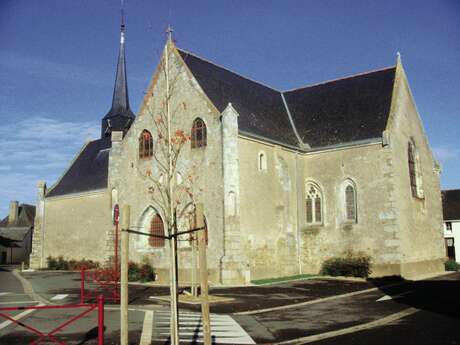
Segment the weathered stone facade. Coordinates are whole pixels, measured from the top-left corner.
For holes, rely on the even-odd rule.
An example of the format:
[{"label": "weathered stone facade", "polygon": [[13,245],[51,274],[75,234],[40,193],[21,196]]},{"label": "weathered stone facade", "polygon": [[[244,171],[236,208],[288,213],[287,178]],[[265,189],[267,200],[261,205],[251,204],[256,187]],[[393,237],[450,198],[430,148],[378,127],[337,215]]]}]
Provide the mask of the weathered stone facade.
[{"label": "weathered stone facade", "polygon": [[[412,98],[401,62],[397,64],[389,117],[386,127],[379,138],[314,149],[302,144],[298,148],[244,133],[239,128],[239,114],[229,102],[222,112],[210,99],[173,44],[169,43],[169,75],[174,84],[170,107],[174,112],[172,119],[173,132],[180,129],[189,134],[194,119],[201,118],[207,127],[207,146],[193,149],[187,144],[181,154],[179,171],[193,179],[193,201],[203,203],[208,231],[208,264],[211,282],[227,284],[246,283],[254,279],[318,272],[324,260],[350,252],[368,254],[372,259],[374,276],[399,275],[411,278],[441,272],[444,258],[439,173]],[[149,233],[151,218],[158,213],[164,219],[162,207],[149,191],[148,173],[159,179],[159,171],[153,158],[139,158],[139,136],[146,129],[156,138],[155,116],[164,106],[166,80],[160,64],[151,82],[137,118],[123,138],[113,133],[108,166],[108,188],[100,192],[54,199],[46,198],[43,224],[39,232],[44,255],[82,257],[103,261],[109,260],[113,247],[113,226],[111,222],[111,209],[115,203],[131,205],[131,228]],[[152,249],[146,236],[130,235],[130,259],[136,261],[148,260],[156,269],[161,281],[167,281],[169,272],[169,246]],[[313,182],[322,193],[322,221],[317,224],[306,224],[306,185]],[[417,148],[419,165],[419,183],[423,183],[424,197],[412,197],[408,169],[407,142],[413,142]],[[179,244],[179,279],[189,280],[191,271],[191,248],[186,240]],[[351,222],[345,215],[345,187],[352,183],[356,194],[356,220]],[[37,249],[33,257],[39,257]]]}]

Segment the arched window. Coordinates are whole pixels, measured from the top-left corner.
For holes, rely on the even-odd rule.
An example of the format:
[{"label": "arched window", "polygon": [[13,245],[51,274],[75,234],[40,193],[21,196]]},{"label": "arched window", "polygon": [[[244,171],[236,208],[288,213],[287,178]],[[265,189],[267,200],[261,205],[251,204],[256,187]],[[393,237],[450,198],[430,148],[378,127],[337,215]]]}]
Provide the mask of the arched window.
[{"label": "arched window", "polygon": [[[164,231],[164,225],[161,217],[157,214],[153,216],[153,217],[150,224],[150,233],[153,235],[161,236],[165,236]],[[165,244],[165,239],[160,237],[155,237],[151,236],[153,237],[149,237],[149,244],[151,247],[158,248],[163,248]]]},{"label": "arched window", "polygon": [[419,156],[414,143],[411,140],[408,144],[408,158],[409,176],[410,180],[411,192],[413,197],[423,198],[422,181],[420,170]]},{"label": "arched window", "polygon": [[152,136],[150,132],[146,130],[143,130],[139,138],[139,158],[148,158],[152,156],[153,154],[153,140]]},{"label": "arched window", "polygon": [[259,152],[258,157],[258,169],[259,171],[263,171],[267,170],[267,160],[265,152]]},{"label": "arched window", "polygon": [[323,203],[322,194],[318,186],[312,183],[307,183],[306,188],[306,220],[307,224],[323,224]]},{"label": "arched window", "polygon": [[191,147],[194,148],[205,147],[207,144],[207,131],[206,126],[204,122],[201,118],[196,118],[193,123],[193,124],[191,132]]},{"label": "arched window", "polygon": [[353,222],[357,222],[357,206],[356,189],[354,185],[350,182],[346,182],[344,191],[345,203],[345,217],[346,221]]}]

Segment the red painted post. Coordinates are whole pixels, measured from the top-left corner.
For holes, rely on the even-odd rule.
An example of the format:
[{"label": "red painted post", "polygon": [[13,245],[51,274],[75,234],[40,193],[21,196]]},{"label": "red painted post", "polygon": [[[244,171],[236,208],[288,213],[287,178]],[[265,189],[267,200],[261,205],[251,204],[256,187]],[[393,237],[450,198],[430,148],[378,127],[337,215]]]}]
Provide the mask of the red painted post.
[{"label": "red painted post", "polygon": [[85,286],[85,270],[83,267],[81,270],[81,280],[80,297],[80,303],[83,304],[84,304],[85,300],[85,294],[84,296]]},{"label": "red painted post", "polygon": [[98,345],[104,345],[104,299],[103,295],[99,295],[97,298],[98,308]]}]

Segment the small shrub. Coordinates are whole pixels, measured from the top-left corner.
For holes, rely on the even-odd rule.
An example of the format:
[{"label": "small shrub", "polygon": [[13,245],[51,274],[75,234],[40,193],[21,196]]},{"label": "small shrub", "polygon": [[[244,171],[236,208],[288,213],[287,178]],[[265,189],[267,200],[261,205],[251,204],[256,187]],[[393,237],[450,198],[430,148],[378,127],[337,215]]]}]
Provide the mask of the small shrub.
[{"label": "small shrub", "polygon": [[152,281],[155,279],[155,275],[153,267],[149,264],[148,263],[138,264],[134,262],[129,262],[128,267],[128,281],[142,281],[140,282]]},{"label": "small shrub", "polygon": [[52,270],[56,270],[57,268],[56,269],[57,264],[57,260],[53,257],[49,256],[48,258],[47,256],[47,263],[48,269]]},{"label": "small shrub", "polygon": [[371,272],[371,261],[370,257],[366,256],[358,256],[348,255],[344,257],[338,257],[329,259],[324,262],[321,270],[321,274],[325,275],[336,276],[341,276],[362,277],[367,278]]},{"label": "small shrub", "polygon": [[47,265],[49,270],[71,270],[69,271],[81,270],[82,268],[89,269],[98,268],[100,263],[90,260],[83,259],[81,260],[67,260],[60,256],[56,258],[50,256],[47,259]]},{"label": "small shrub", "polygon": [[450,259],[445,262],[445,270],[448,271],[457,271],[459,270],[459,266],[457,262],[453,259]]},{"label": "small shrub", "polygon": [[140,266],[140,281],[142,282],[151,281],[155,280],[155,275],[154,270],[152,266],[146,263],[145,263]]},{"label": "small shrub", "polygon": [[139,271],[140,269],[138,264],[134,262],[129,262],[128,265],[128,281],[139,281],[140,279],[140,275]]}]

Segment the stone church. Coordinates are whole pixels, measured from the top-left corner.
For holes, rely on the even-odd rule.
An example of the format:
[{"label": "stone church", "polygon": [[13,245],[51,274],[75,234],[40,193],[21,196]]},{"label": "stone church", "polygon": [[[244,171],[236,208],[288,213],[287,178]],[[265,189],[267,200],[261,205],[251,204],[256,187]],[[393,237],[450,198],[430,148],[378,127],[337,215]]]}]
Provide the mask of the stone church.
[{"label": "stone church", "polygon": [[[33,267],[44,267],[48,255],[107,262],[113,254],[114,232],[112,213],[115,204],[131,206],[131,229],[158,234],[164,234],[165,214],[161,202],[153,196],[150,175],[163,183],[153,146],[160,141],[155,115],[161,112],[167,96],[175,113],[171,120],[172,130],[185,132],[190,139],[183,147],[178,164],[180,168],[191,172],[188,176],[178,174],[174,181],[177,186],[193,176],[193,201],[203,203],[207,231],[208,265],[211,283],[240,284],[256,279],[312,273],[318,273],[324,260],[350,253],[370,255],[373,276],[400,275],[410,279],[442,272],[444,256],[441,199],[439,183],[440,167],[434,159],[399,56],[396,65],[282,92],[252,80],[177,47],[169,37],[159,64],[136,116],[130,109],[126,77],[124,31],[122,26],[120,49],[111,110],[102,118],[100,138],[86,143],[56,183],[47,189],[44,182],[38,183],[38,200],[31,263]],[[168,279],[170,248],[166,240],[130,234],[130,259],[136,261],[149,260],[163,282]],[[186,237],[179,242],[179,273],[182,280],[190,279],[192,249]],[[166,83],[174,81],[174,92],[168,95]],[[186,221],[178,225],[186,229]]]}]

